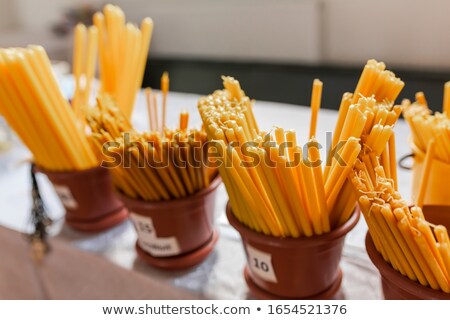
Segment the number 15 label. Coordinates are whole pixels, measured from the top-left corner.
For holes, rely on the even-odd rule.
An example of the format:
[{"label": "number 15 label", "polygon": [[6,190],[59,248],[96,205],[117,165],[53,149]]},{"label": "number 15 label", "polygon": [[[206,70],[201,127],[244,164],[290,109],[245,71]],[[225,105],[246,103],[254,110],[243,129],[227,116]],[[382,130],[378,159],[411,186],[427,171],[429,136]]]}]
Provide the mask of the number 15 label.
[{"label": "number 15 label", "polygon": [[257,249],[249,245],[246,246],[249,260],[248,262],[253,273],[257,274],[261,278],[267,281],[277,283],[277,279],[273,269],[272,263],[272,259],[271,255],[267,253]]}]

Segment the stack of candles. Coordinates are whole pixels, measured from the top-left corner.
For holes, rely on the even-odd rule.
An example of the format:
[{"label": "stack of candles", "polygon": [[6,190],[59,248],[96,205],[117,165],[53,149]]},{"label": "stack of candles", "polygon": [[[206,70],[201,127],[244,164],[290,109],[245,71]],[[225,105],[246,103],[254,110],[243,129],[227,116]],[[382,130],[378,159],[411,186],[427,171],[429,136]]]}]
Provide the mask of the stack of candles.
[{"label": "stack of candles", "polygon": [[119,7],[109,4],[103,8],[103,13],[97,12],[94,16],[94,24],[98,31],[98,35],[99,43],[98,47],[99,55],[100,77],[101,84],[100,91],[101,94],[109,94],[114,98],[126,117],[130,118],[132,113],[137,92],[141,87],[153,29],[153,22],[149,17],[142,20],[140,28],[130,23],[125,23],[125,17],[123,12]]},{"label": "stack of candles", "polygon": [[[161,78],[161,85],[162,103],[160,112],[163,114],[160,118],[158,115],[159,112],[157,94],[150,88],[145,88],[145,93],[147,104],[147,108],[149,120],[149,125],[150,131],[158,131],[163,134],[166,127],[166,121],[167,99],[169,88],[169,76],[168,72],[164,72]],[[187,128],[188,117],[189,115],[184,111],[180,117],[182,117],[183,121],[180,121],[180,129]],[[160,121],[157,120],[160,119]]]},{"label": "stack of candles", "polygon": [[[286,131],[281,128],[276,128],[270,132],[260,132],[253,114],[252,103],[241,89],[238,81],[230,77],[223,77],[225,90],[217,91],[210,95],[199,100],[198,107],[210,140],[215,144],[224,165],[219,166],[219,170],[228,192],[233,212],[239,221],[254,230],[278,237],[289,237],[310,236],[330,231],[330,223],[325,204],[325,193],[321,167],[308,166],[303,162],[295,163],[295,159],[302,159],[302,148],[297,145],[295,131]],[[342,155],[351,166],[360,150],[357,140],[349,140]],[[317,147],[311,147],[308,152],[313,161],[321,161]],[[282,156],[279,148],[285,148]],[[336,166],[336,170],[342,171],[343,168]]]},{"label": "stack of candles", "polygon": [[91,26],[88,28],[82,24],[78,24],[74,30],[73,64],[73,73],[75,81],[75,89],[72,101],[72,106],[79,120],[84,124],[84,116],[86,113],[89,106],[89,99],[94,81],[98,47],[98,30],[96,26]]},{"label": "stack of candles", "polygon": [[[359,139],[363,149],[360,156],[367,162],[371,160],[367,152],[372,151],[376,156],[380,156],[387,175],[396,181],[397,174],[395,152],[395,139],[393,127],[401,113],[401,106],[394,106],[394,102],[405,84],[390,71],[385,69],[385,63],[369,60],[364,68],[354,93],[344,93],[341,102],[337,121],[333,135],[332,144],[329,149],[334,150],[340,141],[344,141],[351,136]],[[356,199],[351,182],[346,180],[341,193],[338,197],[343,205],[337,207],[337,214],[343,209],[343,215],[347,216],[353,208],[353,204]],[[329,175],[329,162],[334,153],[330,151],[324,175],[327,182]]]},{"label": "stack of candles", "polygon": [[443,113],[437,112],[433,115],[424,98],[423,93],[420,92],[416,94],[416,100],[413,104],[408,100],[404,100],[402,103],[404,117],[411,129],[412,135],[412,141],[418,149],[425,153],[431,148],[434,148],[436,158],[443,162],[450,163],[450,120],[448,117],[446,112]]},{"label": "stack of candles", "polygon": [[[137,133],[120,110],[111,99],[98,99],[98,108],[91,110],[87,120],[92,132],[92,139],[99,153],[111,169],[112,175],[116,188],[129,197],[146,201],[154,201],[169,200],[189,196],[204,188],[208,187],[216,175],[216,169],[207,167],[208,162],[202,147],[207,142],[206,131],[188,128],[189,113],[184,112],[180,114],[180,126],[174,130],[166,128],[163,133],[156,131]],[[158,119],[153,119],[149,122],[158,123]],[[117,156],[110,159],[113,154]],[[126,162],[121,163],[118,159]]]},{"label": "stack of candles", "polygon": [[371,237],[377,250],[392,267],[403,275],[414,281],[418,281],[422,285],[450,293],[450,244],[448,232],[444,226],[431,224],[426,221],[421,209],[417,207],[409,208],[407,202],[403,200],[395,187],[395,179],[388,177],[378,157],[374,154],[369,154],[370,162],[357,161],[351,179],[358,193],[358,201],[368,226]]},{"label": "stack of candles", "polygon": [[73,70],[75,81],[75,91],[72,103],[73,110],[63,96],[51,69],[51,65],[44,49],[38,46],[31,46],[24,48],[1,49],[0,58],[0,111],[12,127],[31,151],[38,166],[51,171],[70,171],[88,169],[98,165],[98,160],[84,132],[84,121],[89,105],[89,98],[94,82],[97,53],[99,57],[100,71],[100,95],[109,94],[120,106],[128,119],[131,115],[136,95],[142,82],[153,26],[152,19],[146,18],[142,21],[140,29],[132,24],[125,24],[124,14],[118,6],[106,5],[103,11],[94,15],[94,26],[87,28],[81,24],[77,25],[74,32]]},{"label": "stack of candles", "polygon": [[[311,104],[312,114],[309,140],[304,151],[297,143],[296,132],[275,127],[271,132],[259,131],[253,112],[252,102],[241,89],[238,81],[230,77],[223,77],[225,90],[219,90],[210,95],[199,100],[198,106],[209,140],[217,144],[220,156],[227,165],[220,166],[219,170],[228,192],[233,212],[239,221],[256,231],[279,237],[294,237],[319,235],[328,232],[346,222],[353,212],[356,202],[352,184],[347,178],[356,160],[362,153],[361,142],[369,149],[382,158],[389,170],[389,175],[396,176],[395,163],[395,146],[392,127],[402,111],[400,107],[393,107],[391,101],[395,100],[404,84],[392,72],[385,70],[384,64],[371,59],[364,69],[354,94],[344,93],[326,167],[322,169],[317,139],[315,140],[317,115],[320,108],[322,84],[317,78],[313,84]],[[365,155],[365,161],[371,161]]]},{"label": "stack of candles", "polygon": [[[430,112],[427,106],[424,94],[420,92],[416,94],[416,101],[413,105],[406,99],[401,104],[390,107],[396,98],[388,93],[383,97],[378,97],[374,91],[376,101],[384,101],[384,107],[372,116],[377,124],[372,131],[379,125],[377,137],[372,137],[372,133],[362,135],[363,150],[359,156],[349,179],[356,189],[359,205],[367,223],[371,237],[377,250],[392,267],[403,275],[426,286],[446,292],[450,292],[450,245],[448,233],[444,226],[436,226],[427,222],[420,207],[409,207],[407,202],[401,196],[398,191],[395,157],[395,138],[392,132],[392,127],[395,123],[402,108],[406,120],[411,125],[414,143],[424,151],[430,148],[430,141],[437,137],[442,138],[442,126],[440,121],[445,121],[445,116],[438,114],[434,119],[430,119]],[[397,93],[397,86],[393,85],[393,91]],[[387,144],[386,148],[381,147]]]},{"label": "stack of candles", "polygon": [[447,165],[450,164],[450,120],[448,117],[450,110],[450,82],[445,84],[444,91],[443,113],[437,112],[434,115],[429,108],[424,94],[421,92],[416,93],[416,101],[413,103],[406,99],[402,101],[403,115],[410,127],[411,131],[412,148],[419,153],[425,154],[424,166],[416,200],[418,206],[422,207],[424,204],[426,192],[432,165],[434,160],[439,161]]},{"label": "stack of candles", "polygon": [[[338,121],[333,136],[332,148],[336,148],[339,141],[344,141],[352,136],[360,139],[364,148],[361,156],[365,162],[372,161],[366,151],[372,151],[375,155],[380,156],[389,177],[396,178],[397,174],[396,168],[395,149],[395,137],[393,131],[393,126],[397,120],[401,112],[401,108],[384,102],[378,103],[373,95],[368,98],[364,97],[360,97],[356,104],[351,104],[352,95],[347,93],[343,97],[339,114]],[[339,196],[340,199],[352,199],[356,201],[351,183],[346,180],[342,192]],[[352,208],[350,202],[347,202],[347,208],[339,206],[338,210],[344,210],[347,214]],[[325,178],[328,182],[329,173],[328,165],[325,169]],[[331,151],[329,157],[333,156]]]},{"label": "stack of candles", "polygon": [[378,102],[386,102],[393,103],[396,99],[404,86],[404,82],[397,78],[393,72],[385,69],[386,67],[384,63],[372,59],[367,62],[364,68],[361,76],[353,95],[353,104],[358,100],[360,96],[369,97],[373,95]]},{"label": "stack of candles", "polygon": [[447,112],[441,113],[437,112],[433,115],[427,104],[426,100],[422,92],[416,93],[416,100],[413,104],[408,100],[404,100],[402,103],[404,117],[411,129],[412,137],[412,141],[416,147],[424,153],[431,151],[438,160],[448,163],[450,163],[450,120],[447,116]]},{"label": "stack of candles", "polygon": [[36,164],[44,169],[52,171],[71,171],[92,168],[98,165],[98,160],[94,153],[84,132],[76,123],[76,116],[69,104],[62,94],[52,70],[51,64],[44,49],[39,46],[30,46],[26,48],[20,48],[0,49],[0,112],[32,153]]}]

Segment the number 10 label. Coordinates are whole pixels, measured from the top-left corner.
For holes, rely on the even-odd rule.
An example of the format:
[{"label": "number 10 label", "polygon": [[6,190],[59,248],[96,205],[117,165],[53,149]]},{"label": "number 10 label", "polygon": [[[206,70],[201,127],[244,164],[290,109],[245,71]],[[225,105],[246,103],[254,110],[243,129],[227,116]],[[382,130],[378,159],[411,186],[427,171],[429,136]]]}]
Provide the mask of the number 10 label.
[{"label": "number 10 label", "polygon": [[272,256],[265,252],[259,250],[249,245],[246,246],[248,257],[248,262],[253,273],[257,274],[261,278],[267,281],[277,283],[277,279],[273,269],[272,262]]}]

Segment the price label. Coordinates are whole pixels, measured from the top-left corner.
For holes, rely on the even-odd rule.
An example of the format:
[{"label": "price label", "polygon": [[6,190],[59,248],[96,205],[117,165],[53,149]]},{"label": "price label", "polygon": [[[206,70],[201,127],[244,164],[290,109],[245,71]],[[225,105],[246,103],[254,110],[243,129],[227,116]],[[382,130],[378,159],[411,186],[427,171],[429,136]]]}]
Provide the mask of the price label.
[{"label": "price label", "polygon": [[177,239],[174,237],[164,237],[160,238],[155,238],[150,240],[139,239],[139,244],[142,249],[150,254],[155,257],[163,257],[174,256],[180,254],[180,250]]},{"label": "price label", "polygon": [[154,228],[153,223],[151,218],[142,216],[135,213],[131,213],[131,217],[137,231],[139,239],[152,239],[157,237],[156,232]]},{"label": "price label", "polygon": [[248,262],[253,273],[257,274],[261,278],[267,281],[277,283],[277,279],[273,269],[272,262],[272,256],[267,253],[257,249],[249,245],[246,246],[248,257]]},{"label": "price label", "polygon": [[54,185],[55,192],[56,192],[61,202],[66,209],[74,209],[78,208],[78,204],[74,198],[70,190],[67,186],[58,185]]},{"label": "price label", "polygon": [[151,218],[142,216],[131,212],[131,217],[137,231],[138,235],[138,241],[139,245],[143,250],[156,257],[164,257],[178,255],[181,251],[176,237],[158,237]]}]

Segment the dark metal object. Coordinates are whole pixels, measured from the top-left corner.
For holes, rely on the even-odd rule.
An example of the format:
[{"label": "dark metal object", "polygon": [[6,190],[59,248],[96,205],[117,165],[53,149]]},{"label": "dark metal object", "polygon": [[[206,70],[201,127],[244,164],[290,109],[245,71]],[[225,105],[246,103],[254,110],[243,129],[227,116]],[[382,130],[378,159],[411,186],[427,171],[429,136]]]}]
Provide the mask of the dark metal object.
[{"label": "dark metal object", "polygon": [[52,220],[49,218],[45,209],[44,203],[40,194],[39,187],[37,182],[35,173],[36,173],[34,163],[31,166],[32,195],[32,204],[31,217],[34,228],[34,232],[29,235],[30,239],[32,248],[32,254],[36,261],[40,262],[43,258],[45,254],[49,252],[50,248],[47,241],[48,234],[47,229],[52,225]]},{"label": "dark metal object", "polygon": [[414,158],[414,153],[410,153],[410,154],[405,155],[401,157],[398,161],[398,164],[400,168],[407,170],[411,170],[412,168],[412,167],[405,164],[405,161],[410,158]]}]

